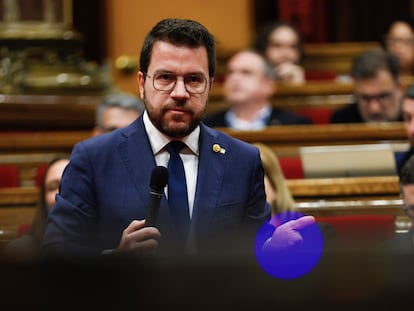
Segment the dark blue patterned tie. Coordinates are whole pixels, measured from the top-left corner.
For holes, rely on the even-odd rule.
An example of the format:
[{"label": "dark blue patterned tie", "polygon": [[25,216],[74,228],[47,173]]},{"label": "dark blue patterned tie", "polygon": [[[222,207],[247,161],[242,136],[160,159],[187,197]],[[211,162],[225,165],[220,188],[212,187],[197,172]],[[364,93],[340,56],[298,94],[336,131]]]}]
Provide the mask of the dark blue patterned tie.
[{"label": "dark blue patterned tie", "polygon": [[169,178],[168,185],[168,198],[170,209],[174,218],[180,237],[185,239],[187,235],[190,221],[189,212],[187,190],[184,167],[179,153],[186,145],[180,141],[172,141],[165,147],[170,154],[170,159],[168,163]]}]

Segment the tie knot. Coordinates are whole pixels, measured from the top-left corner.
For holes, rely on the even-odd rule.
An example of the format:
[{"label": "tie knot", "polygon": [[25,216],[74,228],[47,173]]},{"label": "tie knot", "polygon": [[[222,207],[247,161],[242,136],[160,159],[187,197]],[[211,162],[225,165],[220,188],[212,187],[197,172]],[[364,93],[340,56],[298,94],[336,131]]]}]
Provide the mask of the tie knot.
[{"label": "tie knot", "polygon": [[184,147],[186,147],[185,143],[184,143],[181,141],[170,141],[166,146],[167,151],[171,154],[174,153],[178,154]]}]

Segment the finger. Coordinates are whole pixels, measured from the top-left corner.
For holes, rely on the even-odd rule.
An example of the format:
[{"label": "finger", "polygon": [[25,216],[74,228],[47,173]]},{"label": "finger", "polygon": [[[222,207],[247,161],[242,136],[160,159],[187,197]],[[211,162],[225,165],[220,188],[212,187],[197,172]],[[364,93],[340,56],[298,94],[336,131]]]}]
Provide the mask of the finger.
[{"label": "finger", "polygon": [[148,240],[136,243],[134,246],[134,251],[139,251],[139,252],[143,251],[152,250],[158,248],[158,241],[154,239],[150,239]]},{"label": "finger", "polygon": [[128,239],[131,239],[136,242],[139,242],[151,239],[159,239],[161,235],[158,229],[154,227],[145,227],[135,231],[128,234]]},{"label": "finger", "polygon": [[296,230],[300,230],[305,228],[315,223],[315,218],[312,216],[304,216],[295,220],[289,221],[290,227],[291,229]]},{"label": "finger", "polygon": [[124,231],[125,234],[129,234],[140,229],[144,227],[145,223],[145,220],[133,220]]}]

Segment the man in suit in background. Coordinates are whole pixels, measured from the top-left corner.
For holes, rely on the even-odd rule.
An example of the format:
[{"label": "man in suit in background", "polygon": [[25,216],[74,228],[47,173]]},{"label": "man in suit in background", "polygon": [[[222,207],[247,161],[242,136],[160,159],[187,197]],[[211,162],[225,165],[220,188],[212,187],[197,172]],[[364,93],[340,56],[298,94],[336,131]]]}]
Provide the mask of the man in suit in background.
[{"label": "man in suit in background", "polygon": [[402,102],[402,110],[404,125],[409,144],[410,146],[408,150],[404,152],[396,154],[397,167],[398,173],[401,173],[402,168],[404,165],[414,153],[414,83],[413,85],[408,86],[404,94]]},{"label": "man in suit in background", "polygon": [[132,123],[145,109],[143,102],[135,96],[121,93],[117,93],[106,96],[99,104],[96,109],[95,120],[95,126],[93,130],[93,137],[114,130],[118,128],[125,127]]},{"label": "man in suit in background", "polygon": [[331,123],[351,123],[374,122],[402,121],[401,109],[402,89],[402,85],[399,78],[400,68],[398,59],[393,55],[382,50],[370,50],[361,54],[354,60],[352,68],[352,76],[354,80],[354,93],[356,102],[349,105],[334,112],[331,119]]},{"label": "man in suit in background", "polygon": [[269,125],[280,125],[309,124],[310,120],[305,117],[283,109],[272,106],[271,99],[274,93],[276,87],[274,79],[274,70],[264,57],[257,52],[252,50],[244,50],[235,54],[229,61],[227,67],[227,72],[224,84],[224,93],[226,101],[229,103],[229,109],[212,115],[205,118],[204,122],[209,126],[214,127],[227,127],[237,130],[260,130]]},{"label": "man in suit in background", "polygon": [[[245,233],[251,241],[254,230],[268,219],[270,210],[265,201],[264,176],[258,149],[205,126],[201,121],[204,115],[215,70],[215,44],[212,35],[200,24],[192,20],[166,19],[159,22],[146,37],[140,56],[140,70],[137,77],[141,96],[146,108],[145,112],[129,126],[79,143],[74,147],[69,165],[63,175],[57,202],[50,215],[44,239],[45,249],[53,254],[92,256],[110,252],[123,253],[140,253],[156,249],[181,253],[206,251],[210,254],[236,246],[244,240]],[[168,166],[170,177],[175,174],[177,168],[170,168],[169,163],[177,160],[177,153],[185,175],[182,182],[169,180],[167,191],[162,196],[156,226],[144,226],[149,203],[150,179],[155,166]],[[288,244],[302,239],[295,230],[314,222],[313,216],[306,217],[286,224]],[[189,196],[177,206],[174,202],[176,187],[182,184],[186,188],[179,199]],[[272,235],[266,242],[266,249],[278,248],[281,242]],[[252,243],[242,246],[252,249]]]}]

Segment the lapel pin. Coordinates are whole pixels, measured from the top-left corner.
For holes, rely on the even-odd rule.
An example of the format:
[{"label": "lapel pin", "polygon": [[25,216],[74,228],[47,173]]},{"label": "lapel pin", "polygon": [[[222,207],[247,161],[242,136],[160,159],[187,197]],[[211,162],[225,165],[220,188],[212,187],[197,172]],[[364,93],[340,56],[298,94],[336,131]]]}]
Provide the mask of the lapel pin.
[{"label": "lapel pin", "polygon": [[212,148],[213,151],[217,153],[218,152],[220,152],[221,148],[219,144],[214,144]]},{"label": "lapel pin", "polygon": [[225,154],[226,150],[223,148],[218,144],[214,144],[212,148],[212,150],[216,153],[220,152],[221,154]]}]

